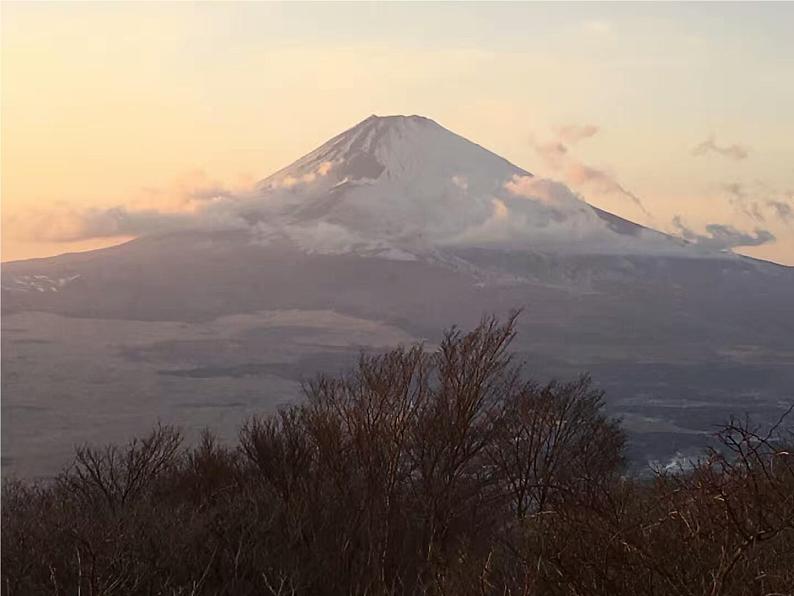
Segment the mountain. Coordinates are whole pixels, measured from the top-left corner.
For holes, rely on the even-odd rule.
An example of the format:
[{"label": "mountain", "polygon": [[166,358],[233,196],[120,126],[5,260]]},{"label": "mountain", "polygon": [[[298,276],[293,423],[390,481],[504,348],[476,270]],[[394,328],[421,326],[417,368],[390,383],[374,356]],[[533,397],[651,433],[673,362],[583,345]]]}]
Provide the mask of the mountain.
[{"label": "mountain", "polygon": [[335,372],[352,362],[360,348],[379,349],[414,340],[437,341],[444,326],[473,324],[484,314],[523,308],[516,347],[535,376],[570,375],[589,370],[608,394],[609,406],[625,419],[637,461],[669,459],[702,444],[708,429],[734,411],[773,417],[785,401],[794,401],[794,269],[693,245],[595,208],[560,183],[537,177],[422,116],[371,117],[262,181],[244,195],[220,197],[186,218],[181,229],[145,236],[109,249],[4,264],[2,274],[3,340],[3,461],[6,470],[30,475],[52,472],[73,442],[114,440],[146,429],[159,418],[195,429],[206,424],[230,434],[244,417],[298,398],[300,379],[319,371]]},{"label": "mountain", "polygon": [[606,254],[669,254],[677,256],[706,255],[685,243],[630,222],[591,206],[560,183],[539,179],[497,155],[445,129],[430,119],[418,116],[370,117],[287,167],[258,183],[251,199],[233,208],[245,214],[246,225],[256,222],[262,237],[287,237],[305,251],[319,253],[351,252],[388,258],[416,258],[449,247],[475,246]]}]

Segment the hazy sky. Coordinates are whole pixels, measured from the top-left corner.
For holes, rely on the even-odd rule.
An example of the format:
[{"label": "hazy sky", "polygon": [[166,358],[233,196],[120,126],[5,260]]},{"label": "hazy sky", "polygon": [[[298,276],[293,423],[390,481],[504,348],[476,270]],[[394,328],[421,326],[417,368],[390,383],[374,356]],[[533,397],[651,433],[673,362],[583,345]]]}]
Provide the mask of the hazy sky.
[{"label": "hazy sky", "polygon": [[[539,175],[562,179],[592,203],[667,232],[716,236],[730,243],[758,244],[738,249],[744,253],[794,265],[794,4],[635,4],[357,3],[353,4],[177,3],[2,3],[2,259],[48,255],[118,242],[123,236],[109,237],[118,209],[182,210],[191,196],[245,188],[371,114],[422,114]],[[109,225],[85,226],[86,217]]]}]

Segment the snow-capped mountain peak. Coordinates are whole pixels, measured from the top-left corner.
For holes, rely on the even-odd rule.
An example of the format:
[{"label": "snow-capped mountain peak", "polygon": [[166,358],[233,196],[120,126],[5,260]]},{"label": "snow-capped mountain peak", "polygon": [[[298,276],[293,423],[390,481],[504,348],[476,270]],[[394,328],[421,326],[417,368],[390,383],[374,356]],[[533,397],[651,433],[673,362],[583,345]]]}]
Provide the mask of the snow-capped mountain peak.
[{"label": "snow-capped mountain peak", "polygon": [[493,153],[444,128],[431,119],[420,116],[391,116],[381,117],[373,115],[332,139],[286,168],[267,178],[258,185],[260,189],[274,189],[293,186],[299,181],[313,181],[322,176],[333,173],[332,178],[336,182],[347,180],[351,182],[377,179],[428,182],[442,178],[447,179],[453,176],[508,179],[514,175],[527,175],[525,171]]},{"label": "snow-capped mountain peak", "polygon": [[536,177],[492,152],[452,132],[428,118],[416,115],[379,117],[374,114],[258,184],[254,201],[259,214],[258,241],[287,237],[308,252],[352,252],[396,258],[411,258],[449,246],[501,247],[513,250],[600,253],[622,253],[682,251],[682,243],[594,208],[560,182]]}]

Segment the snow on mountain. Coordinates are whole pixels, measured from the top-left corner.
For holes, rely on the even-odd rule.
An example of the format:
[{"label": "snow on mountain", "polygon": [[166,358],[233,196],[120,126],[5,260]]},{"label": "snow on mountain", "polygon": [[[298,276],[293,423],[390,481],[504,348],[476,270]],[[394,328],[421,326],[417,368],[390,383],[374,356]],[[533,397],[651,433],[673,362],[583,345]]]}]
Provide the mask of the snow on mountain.
[{"label": "snow on mountain", "polygon": [[56,278],[52,278],[46,275],[21,275],[10,279],[8,284],[3,284],[1,289],[16,292],[49,292],[56,293],[80,277],[80,274]]},{"label": "snow on mountain", "polygon": [[354,253],[397,259],[410,259],[448,247],[506,247],[516,250],[608,254],[665,254],[686,256],[694,250],[684,243],[590,206],[562,183],[536,177],[499,156],[421,116],[396,116],[380,117],[372,115],[284,169],[261,181],[246,205],[246,220],[254,221],[258,241],[266,244],[277,238],[287,238],[305,251],[325,254]]}]

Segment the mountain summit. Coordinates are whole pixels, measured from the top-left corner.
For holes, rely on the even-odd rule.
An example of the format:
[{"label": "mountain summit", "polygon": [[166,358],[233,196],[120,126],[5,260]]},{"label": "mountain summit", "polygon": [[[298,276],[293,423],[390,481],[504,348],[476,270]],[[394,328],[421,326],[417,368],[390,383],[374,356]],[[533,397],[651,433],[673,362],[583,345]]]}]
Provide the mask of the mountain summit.
[{"label": "mountain summit", "polygon": [[304,157],[260,183],[260,188],[275,188],[329,173],[334,170],[334,181],[354,183],[365,180],[383,179],[392,181],[413,182],[420,186],[442,179],[447,181],[457,175],[487,181],[487,185],[477,190],[490,191],[492,179],[507,179],[515,175],[528,175],[525,171],[497,155],[444,128],[431,119],[420,116],[391,116],[381,117],[373,115],[346,131],[338,135]]}]

